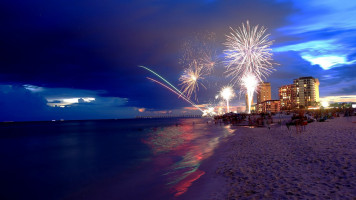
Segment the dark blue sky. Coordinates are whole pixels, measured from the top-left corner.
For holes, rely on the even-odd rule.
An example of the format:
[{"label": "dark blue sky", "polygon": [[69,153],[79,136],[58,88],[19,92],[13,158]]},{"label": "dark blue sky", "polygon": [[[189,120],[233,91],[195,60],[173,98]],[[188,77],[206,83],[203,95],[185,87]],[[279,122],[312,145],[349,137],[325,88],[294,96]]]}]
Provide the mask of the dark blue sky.
[{"label": "dark blue sky", "polygon": [[[252,25],[262,25],[268,28],[273,44],[273,58],[279,65],[275,66],[276,70],[267,80],[272,83],[272,97],[277,99],[277,89],[282,85],[292,83],[293,79],[303,76],[313,76],[320,79],[320,96],[333,101],[339,101],[340,97],[345,101],[355,101],[356,89],[356,1],[312,1],[284,0],[268,1],[264,0],[240,1],[201,0],[193,1],[137,1],[95,1],[91,0],[79,1],[60,1],[44,0],[0,2],[0,49],[0,121],[47,120],[58,119],[128,118],[140,115],[170,112],[175,113],[190,112],[189,105],[167,90],[145,78],[154,76],[136,65],[145,65],[156,71],[177,86],[184,67],[179,61],[183,54],[182,47],[185,42],[199,40],[200,36],[210,32],[216,35],[213,46],[220,57],[230,27],[236,28],[248,19]],[[198,94],[200,104],[211,103],[221,86],[228,84],[230,80],[222,76],[225,67],[221,64],[216,66],[214,77],[205,81],[208,89],[201,89]],[[243,99],[235,98],[231,104],[243,107]],[[64,108],[53,105],[69,105]]]}]

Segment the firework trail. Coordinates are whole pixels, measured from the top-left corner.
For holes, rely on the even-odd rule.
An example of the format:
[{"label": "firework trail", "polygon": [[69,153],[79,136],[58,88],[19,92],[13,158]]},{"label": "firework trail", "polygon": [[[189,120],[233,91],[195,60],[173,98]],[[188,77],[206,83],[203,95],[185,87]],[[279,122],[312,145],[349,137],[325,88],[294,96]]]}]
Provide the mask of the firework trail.
[{"label": "firework trail", "polygon": [[203,79],[204,79],[202,71],[202,66],[198,66],[197,62],[193,61],[189,68],[185,69],[182,75],[179,79],[180,82],[181,80],[182,89],[183,93],[190,99],[192,94],[194,93],[195,95],[195,100],[197,100],[197,92],[199,89],[199,84],[203,86],[205,89],[205,86],[201,83],[198,82]]},{"label": "firework trail", "polygon": [[246,89],[246,93],[248,98],[247,102],[248,106],[248,113],[252,112],[251,111],[252,98],[255,90],[258,85],[258,81],[255,75],[251,73],[248,73],[244,75],[242,79],[242,84]]},{"label": "firework trail", "polygon": [[260,29],[258,25],[254,27],[250,27],[248,20],[245,27],[244,23],[243,25],[237,29],[230,28],[232,32],[227,36],[227,42],[223,44],[225,44],[227,48],[224,52],[227,59],[227,70],[226,72],[228,77],[232,77],[232,80],[234,84],[237,82],[241,82],[242,77],[247,73],[253,73],[259,81],[262,81],[262,78],[266,78],[274,69],[272,66],[272,55],[270,47],[274,41],[269,41],[268,38],[270,34],[265,34],[266,30],[263,26]]},{"label": "firework trail", "polygon": [[146,78],[164,87],[177,95],[183,99],[202,112],[204,111],[200,108],[188,98],[178,89],[168,81],[164,78],[154,71],[144,66],[137,66],[143,68],[160,78],[162,80],[170,86],[168,86],[166,85],[161,82],[158,81],[149,77]]},{"label": "firework trail", "polygon": [[190,103],[190,104],[204,113],[204,111],[191,101],[186,97],[184,96],[181,95],[183,94],[180,94],[176,91],[164,84],[156,80],[149,77],[145,77],[148,79],[164,87],[170,91],[177,95],[183,99],[187,102]]},{"label": "firework trail", "polygon": [[137,66],[143,68],[152,73],[168,84],[170,86],[179,93],[179,94],[184,95],[182,92],[169,82],[157,73],[154,71],[144,66]]}]

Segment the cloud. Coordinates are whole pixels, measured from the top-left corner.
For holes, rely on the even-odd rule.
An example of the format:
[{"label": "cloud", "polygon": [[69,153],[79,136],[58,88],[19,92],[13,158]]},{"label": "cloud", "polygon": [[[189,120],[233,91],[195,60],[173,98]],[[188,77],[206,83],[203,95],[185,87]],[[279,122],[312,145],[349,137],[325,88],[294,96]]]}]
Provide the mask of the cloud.
[{"label": "cloud", "polygon": [[[253,24],[260,24],[266,26],[271,30],[285,24],[285,17],[291,10],[290,3],[278,3],[278,5],[263,0],[243,1],[213,1],[209,0],[193,1],[157,1],[153,0],[143,1],[115,1],[111,0],[101,3],[92,0],[75,2],[69,1],[50,1],[40,0],[31,3],[23,1],[19,2],[6,2],[0,9],[4,16],[1,20],[8,25],[6,30],[2,31],[0,36],[8,39],[2,43],[2,47],[7,50],[0,61],[3,70],[0,75],[3,83],[15,83],[37,85],[38,87],[53,88],[51,99],[76,97],[74,98],[94,97],[92,93],[83,91],[81,96],[66,95],[65,90],[55,88],[70,88],[91,91],[106,90],[101,96],[129,98],[128,106],[161,109],[170,109],[181,108],[188,105],[165,90],[147,80],[148,73],[135,66],[140,65],[146,65],[158,72],[175,85],[179,84],[178,78],[183,69],[179,64],[182,44],[197,33],[215,32],[217,36],[216,40],[220,49],[230,26],[235,28],[248,19]],[[218,92],[214,90],[206,92],[201,92],[201,101],[205,103]],[[20,37],[15,33],[23,33]]]},{"label": "cloud", "polygon": [[[20,1],[6,1],[0,8],[0,13],[4,16],[0,20],[7,28],[1,31],[0,38],[7,38],[1,44],[4,51],[0,60],[1,70],[0,74],[1,84],[19,84],[35,98],[35,94],[51,105],[67,102],[70,107],[56,109],[57,117],[61,117],[66,112],[65,118],[84,116],[99,117],[91,114],[97,110],[105,111],[105,117],[131,117],[140,111],[134,108],[146,108],[145,112],[160,110],[173,110],[182,111],[181,109],[190,105],[166,89],[146,79],[150,73],[137,67],[137,65],[145,65],[155,70],[174,85],[179,86],[179,79],[184,67],[178,63],[182,52],[182,44],[199,33],[212,32],[216,34],[216,49],[218,53],[224,48],[222,44],[226,40],[225,36],[229,31],[229,27],[237,27],[247,20],[254,25],[260,24],[268,28],[268,32],[275,41],[274,50],[274,59],[280,64],[267,80],[272,84],[272,95],[276,98],[275,92],[279,86],[291,83],[295,78],[312,75],[320,79],[323,96],[339,92],[353,92],[353,88],[343,84],[350,84],[355,77],[356,43],[355,1],[315,1],[284,0],[268,1],[262,0],[240,1],[214,1],[210,0],[188,1],[163,1],[147,0],[119,1],[109,0],[104,3],[92,0],[82,1],[51,1],[39,0],[34,2]],[[206,78],[204,84],[208,89],[201,88],[198,94],[199,104],[209,104],[220,89],[231,81],[225,77],[223,63],[215,69],[216,76]],[[244,103],[244,98],[235,98],[232,103]],[[85,102],[85,98],[95,98],[95,101]],[[44,102],[44,109],[48,108]]]},{"label": "cloud", "polygon": [[294,34],[302,33],[308,31],[312,31],[326,29],[331,27],[334,29],[354,29],[356,26],[356,1],[342,0],[338,1],[330,0],[326,0],[322,1],[316,0],[303,1],[295,0],[283,0],[279,2],[292,2],[297,11],[290,16],[289,19],[292,25],[281,28],[282,30],[289,31]]},{"label": "cloud", "polygon": [[333,1],[329,0],[325,1],[319,1],[315,0],[307,1],[302,1],[292,0],[294,7],[298,10],[289,16],[290,25],[285,26],[278,29],[281,33],[297,38],[293,41],[288,41],[274,49],[276,52],[295,51],[299,53],[302,58],[314,65],[319,65],[325,70],[351,64],[356,62],[356,59],[352,57],[356,50],[355,46],[356,40],[354,36],[356,32],[356,3],[348,1]]},{"label": "cloud", "polygon": [[34,120],[43,120],[48,117],[47,112],[48,111],[47,102],[45,98],[39,95],[33,93],[29,91],[21,86],[5,85],[0,85],[0,121],[11,121],[15,120],[19,121],[23,121],[31,119]]},{"label": "cloud", "polygon": [[48,101],[48,103],[54,103],[52,104],[61,103],[61,101],[59,100],[51,100],[53,101]]},{"label": "cloud", "polygon": [[356,95],[343,95],[339,96],[327,96],[320,98],[321,103],[322,102],[337,103],[356,102]]},{"label": "cloud", "polygon": [[[16,85],[18,86],[10,85],[0,85],[0,121],[46,121],[56,119],[74,120],[79,119],[103,119],[126,118],[131,118],[136,116],[139,112],[132,107],[125,106],[127,99],[125,99],[114,97],[101,97],[97,95],[96,99],[76,98],[61,98],[60,100],[56,100],[47,101],[46,98],[43,94],[52,94],[51,89],[45,88],[41,91],[28,90],[27,86]],[[73,95],[75,90],[74,90],[62,88],[59,90],[71,91]],[[59,105],[67,105],[63,107],[52,107],[48,105]]]},{"label": "cloud", "polygon": [[[345,65],[349,65],[355,63],[356,59],[352,59],[350,55],[351,50],[356,48],[349,47],[349,44],[344,44],[347,42],[341,42],[335,39],[327,39],[323,40],[316,40],[288,45],[283,46],[283,45],[273,49],[276,52],[284,52],[293,51],[298,52],[301,57],[305,60],[309,62],[313,65],[320,65],[325,71],[334,67],[339,67]],[[354,42],[356,43],[356,39]]]}]

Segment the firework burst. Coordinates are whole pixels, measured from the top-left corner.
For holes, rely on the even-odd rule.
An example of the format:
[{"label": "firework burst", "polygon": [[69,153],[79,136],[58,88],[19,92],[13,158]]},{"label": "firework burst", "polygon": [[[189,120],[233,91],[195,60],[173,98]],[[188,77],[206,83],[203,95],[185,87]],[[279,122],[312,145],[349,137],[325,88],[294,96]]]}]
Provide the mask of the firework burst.
[{"label": "firework burst", "polygon": [[197,34],[194,39],[187,41],[183,43],[182,48],[183,52],[181,57],[179,63],[185,67],[191,65],[194,61],[201,67],[204,74],[208,75],[212,73],[215,67],[219,62],[218,57],[216,52],[216,48],[215,33],[207,32],[205,33]]},{"label": "firework burst", "polygon": [[154,71],[144,66],[137,66],[144,69],[150,72],[161,79],[162,80],[166,83],[169,85],[167,85],[163,84],[163,83],[149,77],[146,78],[164,87],[170,91],[174,93],[184,100],[189,103],[196,108],[202,112],[203,112],[203,110],[193,102],[178,89],[168,81],[160,75]]},{"label": "firework burst", "polygon": [[190,68],[185,69],[182,75],[179,79],[179,81],[181,81],[182,88],[182,92],[190,99],[194,92],[195,98],[197,101],[197,92],[199,89],[199,85],[203,86],[205,89],[205,87],[200,81],[204,79],[203,75],[202,66],[198,65],[196,61],[193,61],[189,67]]},{"label": "firework burst", "polygon": [[226,101],[226,110],[228,114],[230,112],[229,107],[229,102],[235,95],[233,90],[232,87],[228,86],[226,86],[222,88],[220,92],[220,96]]},{"label": "firework burst", "polygon": [[213,107],[208,107],[207,109],[203,110],[203,115],[201,115],[205,117],[206,116],[211,117],[216,115],[215,108]]},{"label": "firework burst", "polygon": [[263,26],[260,29],[258,25],[254,27],[250,27],[248,20],[245,26],[243,23],[242,26],[237,29],[232,29],[231,27],[232,32],[227,37],[227,41],[225,44],[228,50],[225,50],[225,54],[227,66],[227,76],[232,78],[233,83],[240,82],[244,74],[251,73],[255,74],[256,78],[260,81],[262,81],[262,78],[266,78],[274,69],[272,66],[272,55],[270,47],[274,41],[269,41],[268,38],[270,34],[265,34],[266,30]]}]

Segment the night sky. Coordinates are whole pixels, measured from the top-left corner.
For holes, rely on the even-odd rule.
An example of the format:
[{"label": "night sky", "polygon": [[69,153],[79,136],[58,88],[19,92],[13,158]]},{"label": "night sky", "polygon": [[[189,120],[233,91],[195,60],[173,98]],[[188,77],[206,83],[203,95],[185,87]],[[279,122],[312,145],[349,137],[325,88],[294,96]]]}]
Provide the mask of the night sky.
[{"label": "night sky", "polygon": [[[223,58],[224,43],[231,27],[236,28],[249,19],[250,24],[265,26],[271,35],[274,62],[280,64],[273,66],[277,69],[266,80],[272,84],[272,98],[277,99],[278,87],[292,83],[293,79],[304,76],[313,76],[320,80],[320,94],[322,100],[347,102],[356,101],[356,1],[350,0],[312,0],[308,1],[288,0],[267,1],[263,0],[229,1],[225,0],[167,1],[150,0],[116,1],[111,0],[99,1],[38,0],[26,1],[13,0],[0,2],[0,49],[0,121],[23,121],[34,120],[131,118],[140,115],[151,115],[167,113],[178,114],[198,113],[190,109],[190,105],[159,85],[150,81],[145,77],[154,77],[150,72],[136,66],[143,65],[156,71],[176,86],[180,87],[178,79],[185,67],[180,61],[184,52],[183,46],[187,41],[200,43],[203,36],[211,33],[215,35],[213,45],[219,58]],[[220,63],[215,70],[215,75],[204,83],[208,89],[200,88],[198,95],[198,104],[211,103],[221,86],[228,84],[231,79],[223,77],[224,65]],[[244,106],[244,98],[237,97],[231,101],[234,106]]]}]

